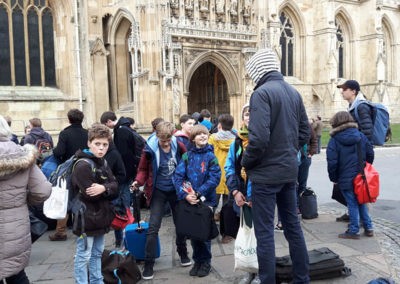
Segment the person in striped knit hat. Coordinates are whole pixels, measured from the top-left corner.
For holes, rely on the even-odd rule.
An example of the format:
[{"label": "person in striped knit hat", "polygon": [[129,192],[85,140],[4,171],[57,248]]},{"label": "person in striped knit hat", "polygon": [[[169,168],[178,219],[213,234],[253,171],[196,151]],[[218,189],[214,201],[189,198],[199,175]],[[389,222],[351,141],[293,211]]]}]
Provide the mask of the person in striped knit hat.
[{"label": "person in striped knit hat", "polygon": [[275,264],[274,222],[275,206],[277,205],[286,238],[289,243],[289,247],[293,268],[294,283],[309,283],[309,262],[307,249],[300,223],[297,216],[296,185],[298,171],[297,152],[310,138],[310,132],[308,119],[302,99],[299,93],[285,81],[279,70],[280,63],[274,51],[268,48],[257,51],[249,60],[246,65],[247,72],[256,85],[250,99],[250,119],[248,128],[249,132],[248,137],[249,141],[241,162],[252,185],[251,190],[253,219],[257,244],[257,254],[259,266],[259,277],[261,283],[275,283]]}]

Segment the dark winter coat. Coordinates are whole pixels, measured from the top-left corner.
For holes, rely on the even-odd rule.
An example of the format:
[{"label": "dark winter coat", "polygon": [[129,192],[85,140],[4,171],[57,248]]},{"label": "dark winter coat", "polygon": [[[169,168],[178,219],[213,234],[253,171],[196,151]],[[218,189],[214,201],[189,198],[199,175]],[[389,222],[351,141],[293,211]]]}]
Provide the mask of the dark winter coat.
[{"label": "dark winter coat", "polygon": [[105,156],[108,165],[116,179],[118,183],[119,184],[123,183],[125,179],[126,174],[124,164],[121,156],[119,152],[115,146],[114,143],[110,143],[109,146],[108,150]]},{"label": "dark winter coat", "polygon": [[189,151],[183,155],[182,159],[176,169],[173,180],[179,201],[186,198],[187,194],[183,189],[183,185],[184,181],[189,181],[196,192],[205,197],[205,204],[214,207],[217,205],[216,198],[216,188],[220,182],[221,174],[221,170],[216,157],[214,154],[214,148],[209,144],[202,148],[198,148],[194,147]]},{"label": "dark winter coat", "polygon": [[36,159],[37,151],[33,145],[26,145],[22,147],[7,139],[0,137],[0,280],[18,273],[28,265],[31,251],[31,245],[30,226],[28,209],[28,205],[38,205],[42,203],[50,196],[51,190],[51,185],[41,171],[36,165]]},{"label": "dark winter coat", "polygon": [[353,122],[349,122],[331,130],[331,138],[328,143],[326,154],[327,155],[328,171],[329,177],[332,182],[339,184],[339,188],[343,190],[353,190],[353,180],[360,170],[357,149],[357,144],[361,141],[361,149],[363,161],[366,161],[372,164],[374,159],[374,154],[373,147],[364,134],[357,130],[357,124]]},{"label": "dark winter coat", "polygon": [[[156,181],[160,160],[159,148],[158,139],[156,135],[150,136],[142,153],[141,159],[138,168],[138,172],[135,179],[139,186],[143,186],[146,182],[145,193],[146,198],[147,202],[147,205],[150,205],[151,201],[152,194]],[[182,155],[187,151],[183,143],[177,141],[176,137],[172,136],[171,139],[171,145],[172,157],[175,157],[177,165],[180,162]]]},{"label": "dark winter coat", "polygon": [[123,160],[125,168],[126,174],[126,178],[124,182],[128,182],[130,180],[134,179],[137,173],[137,169],[140,159],[141,153],[136,153],[135,150],[136,149],[135,144],[134,130],[130,128],[130,124],[131,124],[129,120],[123,117],[121,117],[118,121],[114,128],[114,141],[115,145],[119,152]]},{"label": "dark winter coat", "polygon": [[57,146],[53,149],[53,153],[56,158],[62,163],[69,159],[73,155],[75,154],[78,149],[82,150],[87,148],[88,135],[88,131],[83,128],[81,124],[72,124],[60,132],[58,141]]},{"label": "dark winter coat", "polygon": [[30,132],[30,133],[25,135],[23,141],[21,139],[21,145],[30,144],[35,145],[36,141],[39,139],[44,139],[50,142],[51,146],[54,147],[52,138],[50,134],[43,130],[43,128],[39,127],[33,127]]},{"label": "dark winter coat", "polygon": [[[362,94],[358,94],[355,100],[349,107],[349,111],[355,121],[357,122],[359,131],[361,131],[368,139],[372,144],[373,127],[372,112],[372,111],[371,107],[366,103],[362,102],[366,100],[365,99]],[[358,121],[356,118],[355,113],[355,108],[357,108],[358,117]]]},{"label": "dark winter coat", "polygon": [[[115,178],[112,173],[110,168],[106,165],[104,159],[95,157],[91,154],[78,150],[76,154],[79,158],[84,158],[91,159],[95,165],[95,169],[93,170],[91,165],[84,161],[80,161],[75,164],[74,170],[72,176],[72,183],[74,195],[80,193],[80,199],[86,206],[86,210],[84,214],[85,222],[85,231],[88,236],[94,236],[106,234],[110,229],[110,225],[114,217],[113,207],[110,201],[118,197],[118,186]],[[92,197],[86,194],[86,190],[94,183],[105,185],[106,191],[99,195]],[[80,235],[79,227],[77,232],[73,232],[77,235]]]},{"label": "dark winter coat", "polygon": [[310,138],[310,129],[307,115],[300,94],[291,86],[283,80],[283,76],[278,71],[273,71],[264,75],[258,82],[250,99],[250,104],[249,143],[242,159],[242,164],[245,168],[248,175],[251,180],[256,183],[279,184],[294,182],[297,180],[298,168],[297,155],[299,148],[305,144]]}]

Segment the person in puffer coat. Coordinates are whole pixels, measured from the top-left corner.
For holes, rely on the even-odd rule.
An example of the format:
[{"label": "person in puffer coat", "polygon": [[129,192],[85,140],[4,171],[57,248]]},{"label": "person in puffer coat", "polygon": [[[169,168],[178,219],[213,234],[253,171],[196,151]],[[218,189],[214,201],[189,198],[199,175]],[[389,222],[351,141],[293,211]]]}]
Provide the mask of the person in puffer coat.
[{"label": "person in puffer coat", "polygon": [[31,244],[30,227],[28,205],[38,205],[46,200],[50,195],[52,187],[36,164],[37,152],[36,148],[32,145],[28,144],[24,146],[16,145],[14,142],[10,141],[11,131],[5,119],[0,115],[0,227],[0,284],[4,278],[8,284],[30,284],[24,270],[28,264],[31,251]]},{"label": "person in puffer coat", "polygon": [[[211,208],[216,205],[216,193],[215,189],[220,182],[221,174],[221,170],[214,152],[213,147],[208,142],[209,130],[203,125],[199,124],[194,126],[190,135],[190,139],[196,145],[192,149],[183,155],[181,160],[176,169],[173,179],[174,186],[179,200],[185,200],[192,205],[197,204],[202,199],[204,204]],[[191,243],[193,251],[193,255],[194,265],[188,274],[191,276],[205,277],[210,273],[211,267],[211,240],[201,241],[192,239]],[[188,182],[192,183],[190,191],[183,185]]]},{"label": "person in puffer coat", "polygon": [[362,159],[372,164],[374,159],[374,152],[371,144],[365,135],[358,130],[357,124],[353,119],[350,113],[342,111],[335,114],[330,121],[332,128],[330,133],[331,139],[329,140],[326,153],[327,157],[329,178],[332,182],[337,183],[347,203],[350,219],[350,223],[347,231],[343,234],[339,234],[338,238],[353,239],[359,239],[359,222],[361,217],[364,229],[364,234],[369,237],[373,237],[373,231],[372,222],[368,213],[368,207],[364,204],[359,205],[354,193],[353,180],[360,170],[357,147],[358,142],[361,146]]}]

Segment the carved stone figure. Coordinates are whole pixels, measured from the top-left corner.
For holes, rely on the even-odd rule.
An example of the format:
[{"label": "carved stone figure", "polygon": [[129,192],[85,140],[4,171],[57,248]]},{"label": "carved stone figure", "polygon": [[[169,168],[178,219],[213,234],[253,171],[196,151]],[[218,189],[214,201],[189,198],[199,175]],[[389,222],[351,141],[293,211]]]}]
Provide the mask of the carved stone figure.
[{"label": "carved stone figure", "polygon": [[238,4],[237,0],[231,0],[231,2],[230,11],[231,15],[237,15]]},{"label": "carved stone figure", "polygon": [[222,14],[226,11],[224,11],[225,7],[225,0],[216,0],[216,13],[218,14]]}]

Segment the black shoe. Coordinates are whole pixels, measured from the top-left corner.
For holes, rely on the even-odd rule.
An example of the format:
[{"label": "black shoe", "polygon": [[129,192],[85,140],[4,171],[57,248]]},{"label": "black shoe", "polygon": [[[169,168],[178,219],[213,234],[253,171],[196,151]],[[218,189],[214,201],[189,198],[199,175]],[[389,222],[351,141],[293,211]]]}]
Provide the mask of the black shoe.
[{"label": "black shoe", "polygon": [[336,218],[336,221],[339,222],[349,222],[350,220],[350,218],[348,214],[346,213],[341,216]]},{"label": "black shoe", "polygon": [[154,275],[153,269],[153,265],[151,264],[145,264],[142,274],[142,278],[145,280],[149,280],[153,279]]},{"label": "black shoe", "polygon": [[188,253],[185,253],[180,255],[180,260],[181,266],[186,267],[186,266],[190,266],[192,263],[187,254]]},{"label": "black shoe", "polygon": [[368,237],[373,237],[374,235],[374,231],[371,229],[365,229],[364,231],[364,235]]},{"label": "black shoe", "polygon": [[198,263],[195,262],[192,268],[189,273],[190,276],[198,276],[198,272],[201,266],[201,265],[202,264]]},{"label": "black shoe", "polygon": [[208,276],[211,270],[211,266],[210,264],[205,262],[206,263],[202,263],[197,273],[198,278],[199,277],[203,277]]}]

